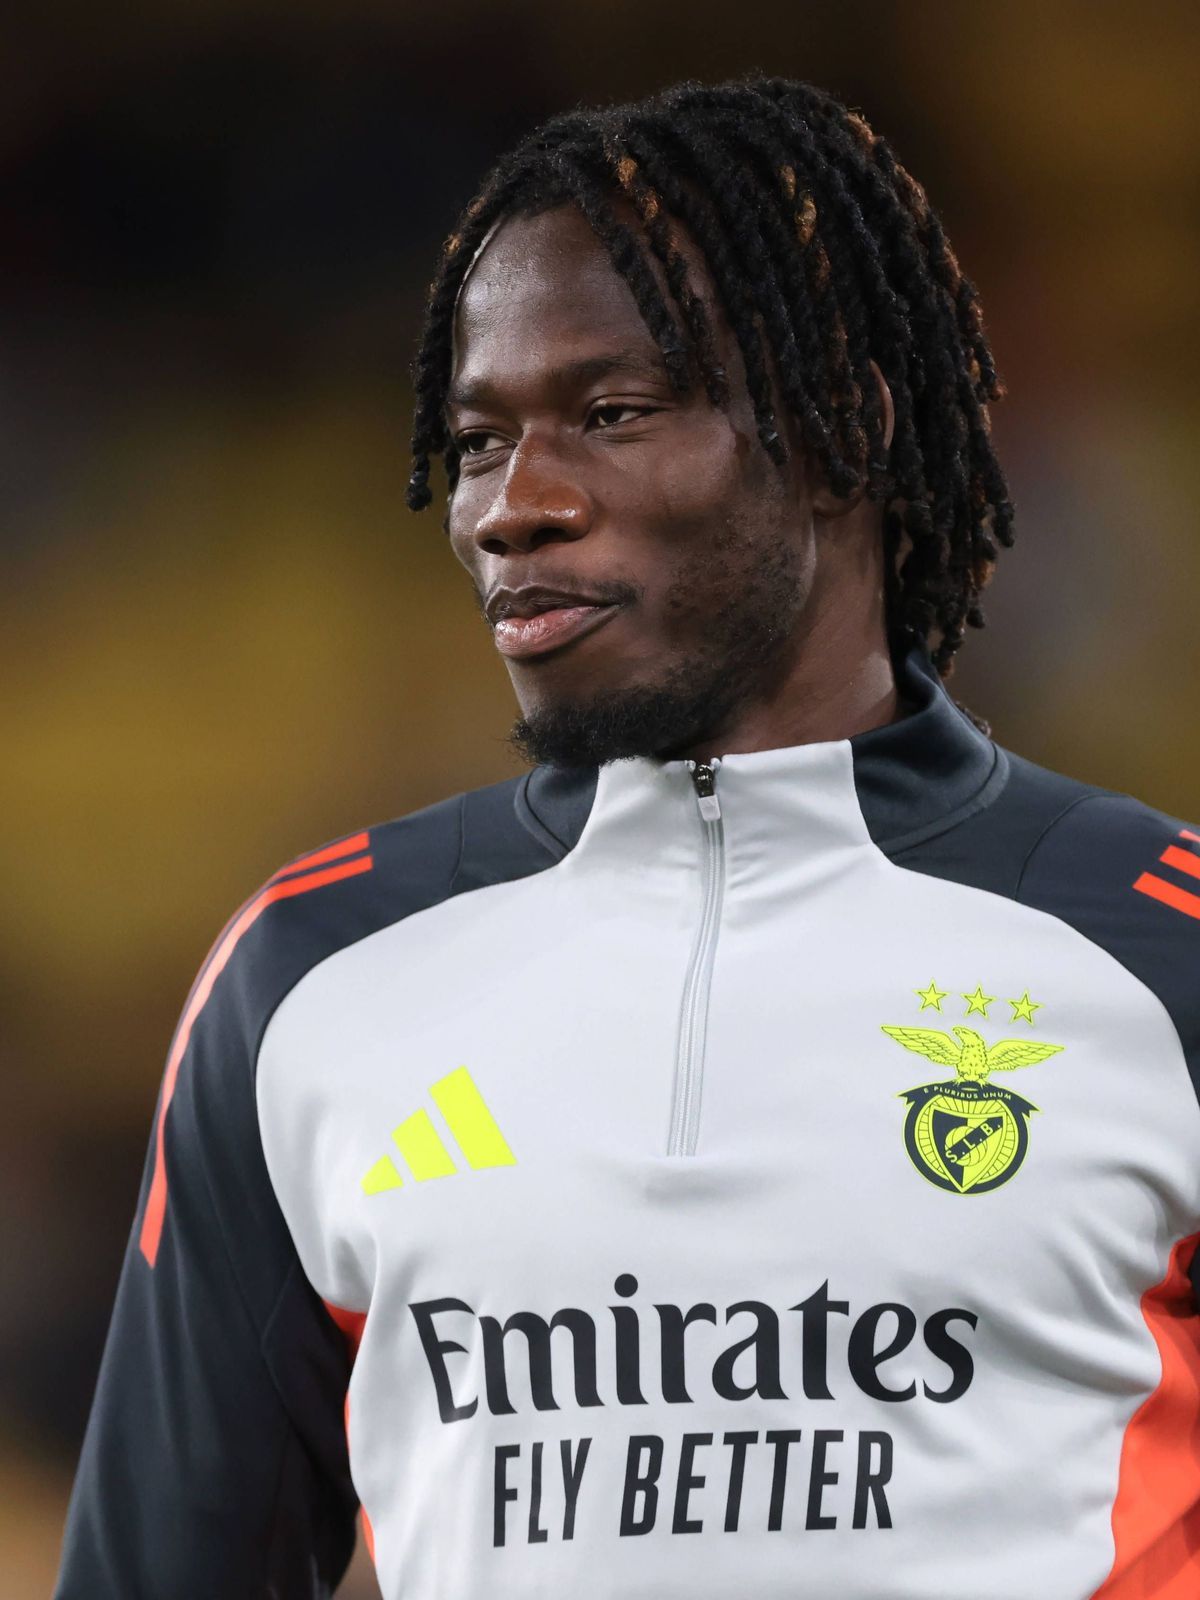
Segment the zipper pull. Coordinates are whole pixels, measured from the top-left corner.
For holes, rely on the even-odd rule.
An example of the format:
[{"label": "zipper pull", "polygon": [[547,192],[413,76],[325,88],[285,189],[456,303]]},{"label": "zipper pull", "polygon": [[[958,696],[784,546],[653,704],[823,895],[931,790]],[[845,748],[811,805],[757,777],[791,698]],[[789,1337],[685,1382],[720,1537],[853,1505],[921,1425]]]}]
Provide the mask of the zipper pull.
[{"label": "zipper pull", "polygon": [[696,795],[701,819],[706,822],[715,822],[721,818],[720,802],[715,789],[716,773],[720,765],[720,758],[714,758],[708,762],[687,761]]}]

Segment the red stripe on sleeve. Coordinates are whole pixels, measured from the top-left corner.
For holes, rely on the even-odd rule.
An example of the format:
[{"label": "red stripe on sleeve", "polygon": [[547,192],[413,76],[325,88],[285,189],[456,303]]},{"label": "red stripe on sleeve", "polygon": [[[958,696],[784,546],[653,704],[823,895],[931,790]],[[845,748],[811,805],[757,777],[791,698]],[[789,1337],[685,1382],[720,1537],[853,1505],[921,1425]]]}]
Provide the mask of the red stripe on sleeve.
[{"label": "red stripe on sleeve", "polygon": [[212,988],[245,933],[271,904],[371,870],[374,858],[366,856],[318,871],[304,877],[294,877],[271,883],[238,914],[215,948],[196,983],[176,1033],[165,1070],[156,1129],[155,1164],[139,1241],[141,1252],[151,1267],[155,1266],[166,1210],[168,1186],[165,1163],[164,1132],[165,1119],[174,1093],[179,1066],[188,1045],[194,1024],[211,994]]},{"label": "red stripe on sleeve", "polygon": [[1200,854],[1195,853],[1175,846],[1169,846],[1159,858],[1162,863],[1192,877],[1200,878]]},{"label": "red stripe on sleeve", "polygon": [[1190,916],[1200,919],[1200,895],[1181,888],[1153,874],[1142,873],[1133,885],[1134,889],[1169,906]]},{"label": "red stripe on sleeve", "polygon": [[323,1301],[326,1311],[342,1333],[346,1340],[352,1362],[356,1358],[363,1333],[366,1317],[365,1313],[351,1311],[327,1301]]},{"label": "red stripe on sleeve", "polygon": [[[365,1313],[354,1312],[323,1300],[327,1312],[346,1338],[352,1362],[356,1359],[363,1334],[366,1317]],[[365,1507],[360,1505],[360,1517],[365,1545],[373,1563],[375,1559],[375,1541],[373,1528]],[[348,1393],[345,1400],[344,1421],[348,1447],[350,1431],[350,1402]]]},{"label": "red stripe on sleeve", "polygon": [[369,844],[369,833],[362,832],[352,837],[334,844],[299,859],[274,874],[269,882],[274,883],[283,879],[292,877],[366,850]]}]

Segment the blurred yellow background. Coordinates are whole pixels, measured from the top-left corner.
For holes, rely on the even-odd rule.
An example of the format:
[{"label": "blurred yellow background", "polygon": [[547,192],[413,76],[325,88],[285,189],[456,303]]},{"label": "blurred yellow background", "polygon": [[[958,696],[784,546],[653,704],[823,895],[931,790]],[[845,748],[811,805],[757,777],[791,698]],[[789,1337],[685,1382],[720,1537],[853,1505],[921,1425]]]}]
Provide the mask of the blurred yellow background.
[{"label": "blurred yellow background", "polygon": [[[4,581],[0,588],[0,746],[4,749],[0,965],[5,1115],[0,1121],[0,1573],[8,1600],[49,1595],[67,1497],[175,1015],[210,941],[232,909],[284,860],[329,838],[511,772],[508,685],[432,513],[404,511],[409,361],[437,245],[489,161],[534,121],[581,100],[632,96],[682,76],[721,77],[753,67],[812,79],[863,109],[927,186],[982,300],[1010,397],[995,422],[1018,509],[1018,537],[988,597],[989,630],[970,637],[953,687],[1007,745],[1036,760],[1195,819],[1200,811],[1197,488],[1200,115],[1200,10],[1194,3],[814,4],[450,0],[435,8],[360,0],[211,0],[204,6],[29,8],[9,27],[0,100],[0,443]],[[342,1596],[374,1593],[362,1552]]]}]

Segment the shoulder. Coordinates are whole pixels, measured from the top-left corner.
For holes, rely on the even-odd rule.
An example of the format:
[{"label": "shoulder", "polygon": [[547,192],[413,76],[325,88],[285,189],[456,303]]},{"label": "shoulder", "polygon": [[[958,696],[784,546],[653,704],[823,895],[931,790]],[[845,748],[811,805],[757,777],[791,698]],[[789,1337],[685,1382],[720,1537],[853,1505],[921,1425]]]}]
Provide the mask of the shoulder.
[{"label": "shoulder", "polygon": [[992,830],[1006,872],[1012,872],[1012,897],[1070,917],[1139,927],[1139,937],[1152,939],[1157,928],[1165,939],[1200,940],[1200,828],[1159,810],[1130,795],[1085,784],[1004,752],[1010,773],[993,809]]},{"label": "shoulder", "polygon": [[483,851],[484,864],[511,871],[523,837],[533,842],[519,824],[515,802],[520,779],[450,797],[416,812],[362,829],[312,849],[284,864],[250,895],[222,930],[201,972],[200,984],[209,973],[212,998],[241,1010],[247,1033],[259,1033],[277,1003],[309,970],[344,948],[394,923],[438,904],[478,881],[480,873],[469,868],[468,833],[474,846],[482,818],[490,824],[492,852]]},{"label": "shoulder", "polygon": [[896,856],[897,864],[985,888],[1061,919],[1104,949],[1155,992],[1170,1013],[1191,1054],[1200,1050],[1200,827],[1155,809],[1132,796],[1083,783],[998,749],[1005,776],[988,806],[942,834]]},{"label": "shoulder", "polygon": [[1191,1059],[1200,1062],[1200,828],[1149,806],[1129,795],[1092,790],[1078,797],[1042,834],[1024,865],[1018,892],[1022,902],[1063,918],[1109,952],[1153,990],[1169,1011]]},{"label": "shoulder", "polygon": [[191,998],[206,1005],[209,994],[222,1012],[234,1011],[245,1043],[253,1046],[284,996],[313,968],[350,945],[462,893],[521,878],[555,865],[574,845],[590,807],[595,775],[568,776],[539,769],[513,779],[455,795],[421,810],[353,833],[304,853],[281,867],[246,900],[225,926],[202,969]]},{"label": "shoulder", "polygon": [[[1119,897],[1124,910],[1151,914],[1156,924],[1200,935],[1200,827],[1156,809],[1130,795],[1072,783],[1071,792],[1061,791],[1066,803],[1047,816],[1022,865],[1019,892],[1022,898],[1057,896],[1066,902],[1092,903]],[[1159,907],[1173,910],[1177,916],[1163,920]],[[1141,897],[1129,905],[1127,894]]]}]

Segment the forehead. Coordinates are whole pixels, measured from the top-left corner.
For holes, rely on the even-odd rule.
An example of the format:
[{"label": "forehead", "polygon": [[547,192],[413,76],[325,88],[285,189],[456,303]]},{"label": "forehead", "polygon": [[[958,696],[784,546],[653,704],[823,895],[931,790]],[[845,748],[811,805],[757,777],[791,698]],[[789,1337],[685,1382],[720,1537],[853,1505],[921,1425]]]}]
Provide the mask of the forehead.
[{"label": "forehead", "polygon": [[[626,282],[612,264],[609,253],[577,206],[566,204],[534,216],[516,215],[505,219],[470,268],[459,297],[454,326],[453,387],[468,388],[499,373],[516,379],[521,369],[567,360],[616,345],[625,350],[643,349],[652,358],[657,348]],[[679,238],[694,288],[712,305],[702,258],[687,239]],[[657,262],[649,258],[668,306],[672,304]],[[633,222],[633,211],[619,201],[615,208],[621,221]]]}]

